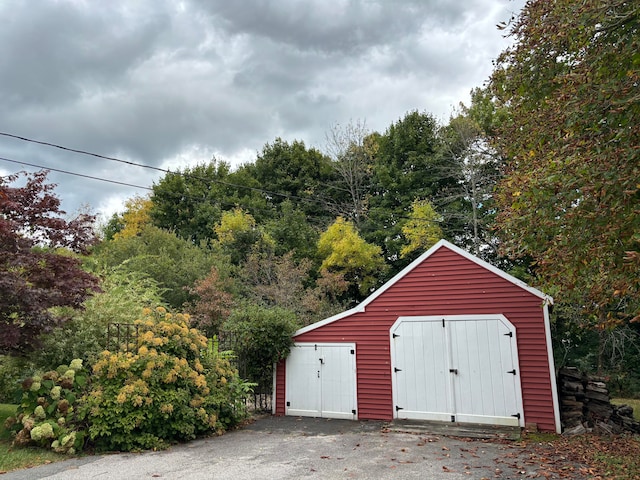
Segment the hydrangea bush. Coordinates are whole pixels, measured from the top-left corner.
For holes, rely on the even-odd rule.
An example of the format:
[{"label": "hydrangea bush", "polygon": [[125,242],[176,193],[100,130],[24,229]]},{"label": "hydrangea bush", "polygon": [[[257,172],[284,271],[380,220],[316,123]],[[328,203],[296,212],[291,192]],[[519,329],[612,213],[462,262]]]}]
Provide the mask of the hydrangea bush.
[{"label": "hydrangea bush", "polygon": [[128,451],[139,449],[161,448],[172,442],[190,440],[201,434],[213,431],[220,433],[246,416],[241,397],[247,392],[247,387],[226,359],[212,353],[207,340],[198,330],[189,327],[189,315],[170,313],[161,307],[154,310],[148,309],[143,310],[143,318],[134,322],[138,327],[137,344],[128,346],[128,351],[102,352],[93,367],[91,388],[83,398],[81,415],[89,424],[89,437],[99,449]]},{"label": "hydrangea bush", "polygon": [[22,383],[22,398],[15,416],[7,419],[6,427],[13,431],[15,435],[14,440],[15,444],[22,445],[36,444],[53,450],[59,453],[67,453],[72,454],[82,449],[85,437],[85,429],[78,420],[76,407],[81,393],[87,385],[87,372],[80,359],[74,359],[70,365],[61,365],[57,370],[47,372],[42,375],[35,375],[26,379]]}]

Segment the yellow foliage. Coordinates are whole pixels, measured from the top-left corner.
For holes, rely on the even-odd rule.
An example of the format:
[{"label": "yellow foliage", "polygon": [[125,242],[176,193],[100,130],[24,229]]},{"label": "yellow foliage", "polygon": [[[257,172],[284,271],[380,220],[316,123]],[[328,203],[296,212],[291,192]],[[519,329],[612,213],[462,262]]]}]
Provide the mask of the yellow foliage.
[{"label": "yellow foliage", "polygon": [[424,200],[415,200],[412,204],[411,217],[402,228],[402,232],[409,242],[409,243],[401,248],[401,257],[405,257],[419,249],[426,250],[439,241],[443,236],[441,228],[439,224],[442,220],[442,218],[428,201]]},{"label": "yellow foliage", "polygon": [[151,224],[150,210],[152,206],[152,202],[147,196],[146,198],[135,196],[135,197],[128,199],[125,203],[126,210],[121,219],[124,224],[124,228],[113,236],[114,240],[130,238],[138,235],[142,230],[144,226]]},{"label": "yellow foliage", "polygon": [[251,231],[256,228],[256,222],[253,216],[238,207],[231,211],[227,211],[223,213],[220,222],[214,229],[220,243],[223,244],[228,244],[233,242],[237,234]]}]

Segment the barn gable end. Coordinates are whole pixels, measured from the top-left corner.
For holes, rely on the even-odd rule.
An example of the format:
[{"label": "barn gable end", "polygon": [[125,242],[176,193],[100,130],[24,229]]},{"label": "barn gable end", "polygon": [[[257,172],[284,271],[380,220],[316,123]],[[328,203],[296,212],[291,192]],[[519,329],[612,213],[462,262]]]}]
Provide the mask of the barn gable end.
[{"label": "barn gable end", "polygon": [[[391,349],[390,330],[400,317],[412,318],[441,316],[448,318],[491,316],[504,316],[517,330],[518,373],[522,391],[523,422],[536,423],[541,430],[560,431],[554,368],[551,348],[547,305],[553,301],[550,297],[442,239],[425,253],[355,308],[304,328],[295,333],[294,339],[297,344],[337,343],[344,342],[357,345],[356,369],[357,373],[357,418],[391,420],[397,415],[393,392],[393,361]],[[275,414],[286,415],[286,389],[296,387],[285,383],[286,362],[281,362],[276,371]]]}]

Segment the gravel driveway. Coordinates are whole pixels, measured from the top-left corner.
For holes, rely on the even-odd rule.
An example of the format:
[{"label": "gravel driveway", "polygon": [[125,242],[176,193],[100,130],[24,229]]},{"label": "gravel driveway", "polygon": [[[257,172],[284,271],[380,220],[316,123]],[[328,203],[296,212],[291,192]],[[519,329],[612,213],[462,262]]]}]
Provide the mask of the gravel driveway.
[{"label": "gravel driveway", "polygon": [[518,442],[473,440],[446,437],[424,433],[407,433],[391,431],[381,422],[364,422],[288,417],[265,417],[239,430],[229,432],[222,436],[198,440],[162,451],[136,454],[121,454],[90,456],[0,475],[0,480],[16,480],[49,479],[54,480],[169,479],[173,480],[226,479],[238,480],[251,479],[296,479],[305,478],[328,479],[376,479],[387,478],[410,479],[509,479],[536,478],[536,463]]}]

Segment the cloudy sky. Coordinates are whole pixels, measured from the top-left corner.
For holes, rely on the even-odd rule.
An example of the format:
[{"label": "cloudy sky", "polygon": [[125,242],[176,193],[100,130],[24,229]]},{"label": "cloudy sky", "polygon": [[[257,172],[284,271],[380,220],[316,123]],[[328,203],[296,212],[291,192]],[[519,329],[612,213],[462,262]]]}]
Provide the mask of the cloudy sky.
[{"label": "cloudy sky", "polygon": [[[263,146],[278,137],[324,150],[326,132],[334,125],[363,120],[369,129],[382,132],[409,110],[429,111],[444,124],[457,103],[468,101],[470,90],[488,79],[493,61],[509,42],[495,26],[520,11],[523,0],[204,0],[0,0],[0,132],[166,169],[182,168],[216,158],[236,164],[253,161]],[[13,163],[20,162],[146,187],[163,176],[160,172],[80,154],[0,135],[0,175],[39,168]],[[55,172],[48,178],[58,185],[56,192],[68,214],[88,205],[94,213],[108,215],[121,209],[124,198],[147,194],[147,190]]]}]

